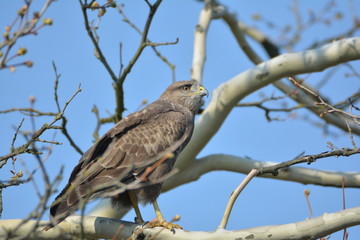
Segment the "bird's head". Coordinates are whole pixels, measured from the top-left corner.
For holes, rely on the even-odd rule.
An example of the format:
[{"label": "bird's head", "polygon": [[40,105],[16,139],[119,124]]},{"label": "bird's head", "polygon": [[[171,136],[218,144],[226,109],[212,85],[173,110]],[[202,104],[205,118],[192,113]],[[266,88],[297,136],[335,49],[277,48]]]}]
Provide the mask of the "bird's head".
[{"label": "bird's head", "polygon": [[169,99],[171,102],[179,104],[185,107],[194,113],[197,113],[199,109],[202,104],[202,96],[208,96],[208,92],[200,83],[195,80],[191,80],[189,81],[181,81],[175,82],[169,86],[161,96],[162,99]]}]

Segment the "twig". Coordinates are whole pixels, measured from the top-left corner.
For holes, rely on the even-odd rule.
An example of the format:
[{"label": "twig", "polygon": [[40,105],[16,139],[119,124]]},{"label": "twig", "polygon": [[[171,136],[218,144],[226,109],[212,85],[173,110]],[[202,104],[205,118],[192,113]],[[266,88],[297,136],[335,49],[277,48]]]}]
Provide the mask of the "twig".
[{"label": "twig", "polygon": [[86,30],[94,46],[99,59],[102,63],[110,75],[113,81],[113,86],[115,91],[116,103],[115,116],[115,120],[118,121],[122,118],[122,114],[125,110],[124,101],[124,96],[123,83],[140,56],[143,50],[147,45],[147,37],[153,17],[155,14],[162,0],[158,0],[153,4],[147,1],[146,2],[150,9],[146,23],[144,28],[142,32],[142,36],[137,50],[127,66],[123,69],[122,65],[120,65],[120,76],[117,78],[103,54],[99,45],[98,38],[94,34],[94,30],[91,29],[88,18],[87,11],[91,7],[87,4],[86,0],[84,4],[82,0],[79,0],[81,7],[84,19],[85,25]]},{"label": "twig", "polygon": [[[44,4],[42,8],[31,20],[23,21],[24,17],[28,15],[30,5],[31,5],[32,1],[27,1],[26,8],[18,10],[23,12],[21,14],[19,11],[17,16],[11,25],[7,27],[5,32],[4,39],[0,44],[0,49],[7,47],[4,53],[0,59],[0,69],[7,67],[7,63],[9,62],[8,54],[9,56],[10,51],[15,44],[19,38],[25,36],[29,34],[36,34],[37,32],[44,24],[41,25],[37,28],[35,28],[45,12],[50,5],[55,0],[47,0]],[[20,21],[18,25],[18,29],[14,32],[10,33],[11,29],[16,23],[20,18]],[[52,25],[49,21],[47,25]],[[18,57],[18,54],[13,55]]]},{"label": "twig", "polygon": [[14,145],[19,131],[25,119],[23,118],[17,128],[15,132],[14,136],[12,140],[11,146],[11,150],[12,152],[15,148]]},{"label": "twig", "polygon": [[[39,203],[36,207],[33,212],[32,212],[26,217],[21,220],[15,228],[14,226],[13,232],[16,232],[19,228],[25,224],[31,219],[36,219],[35,224],[32,225],[31,228],[27,234],[23,239],[25,239],[37,229],[40,224],[40,221],[42,217],[47,209],[47,203],[53,191],[60,181],[62,179],[63,167],[61,167],[59,172],[56,176],[53,182],[50,183],[50,188],[46,187],[44,195],[40,198],[40,202]],[[11,237],[11,232],[10,235]]]},{"label": "twig", "polygon": [[229,200],[222,219],[220,224],[218,227],[218,229],[225,229],[227,225],[231,211],[236,200],[239,195],[246,186],[254,177],[258,175],[259,171],[260,170],[254,169],[253,168],[250,172],[240,184],[232,193]]},{"label": "twig", "polygon": [[266,119],[269,121],[275,120],[279,120],[280,119],[275,119],[270,116],[270,113],[273,112],[290,112],[294,110],[306,107],[305,105],[299,104],[297,106],[286,108],[269,108],[264,106],[264,102],[265,103],[269,101],[274,101],[282,99],[286,98],[284,97],[286,96],[281,96],[279,97],[271,97],[262,99],[261,101],[248,103],[239,103],[235,106],[240,107],[257,107],[263,110],[264,110]]},{"label": "twig", "polygon": [[140,56],[142,52],[147,45],[147,38],[150,27],[151,24],[154,16],[158,8],[162,1],[163,0],[157,0],[152,6],[148,1],[147,4],[148,4],[150,9],[146,23],[142,32],[142,36],[137,50],[136,52],[128,64],[123,70],[122,74],[116,82],[115,90],[116,92],[116,101],[117,105],[116,110],[116,116],[117,120],[120,120],[123,112],[125,108],[124,109],[123,88],[123,84],[125,80],[125,79],[130,72],[132,68],[135,64]]},{"label": "twig", "polygon": [[[261,44],[271,58],[277,57],[280,53],[280,48],[271,42],[268,37],[261,32],[254,28],[248,26],[242,22],[237,20],[234,15],[228,13],[223,14],[224,19],[229,26],[233,33],[239,45],[246,54],[250,60],[257,64],[259,64],[264,61],[261,59],[247,42],[245,38],[241,34],[246,34],[253,39]],[[286,94],[301,105],[310,106],[314,100],[314,96],[302,92],[298,94],[291,94],[294,90],[289,86],[281,81],[277,81],[272,83],[278,89]],[[334,115],[329,116],[323,115],[323,120],[347,132],[347,127],[343,120],[340,116]],[[309,110],[319,116],[319,108],[311,107],[307,107]],[[353,131],[355,134],[359,134],[356,127]],[[357,119],[353,119],[355,123]]]},{"label": "twig", "polygon": [[79,0],[79,4],[80,3],[83,16],[84,20],[85,28],[95,48],[97,55],[98,53],[98,58],[104,66],[107,71],[114,82],[117,82],[117,78],[107,61],[98,43],[98,41],[90,27],[89,21],[88,18],[87,11],[89,7],[87,4],[82,2],[82,0]]},{"label": "twig", "polygon": [[35,140],[38,142],[40,142],[53,144],[58,145],[62,145],[62,143],[57,141],[51,141],[40,139],[39,138]]},{"label": "twig", "polygon": [[1,110],[0,113],[1,114],[15,112],[19,112],[25,115],[31,116],[30,115],[32,114],[34,116],[56,116],[56,113],[50,112],[42,112],[32,108],[12,108],[5,110]]},{"label": "twig", "polygon": [[61,76],[61,75],[57,73],[57,69],[54,61],[52,61],[52,63],[55,75],[54,93],[54,97],[58,112],[62,111],[60,109],[60,104],[59,104],[57,91],[58,89],[59,79]]},{"label": "twig", "polygon": [[61,129],[61,127],[55,126],[54,125],[58,120],[62,119],[66,109],[69,104],[73,99],[81,90],[80,85],[79,87],[69,100],[66,102],[61,112],[56,115],[53,120],[50,124],[44,123],[42,127],[34,133],[34,134],[31,139],[24,144],[14,149],[8,154],[1,157],[0,158],[0,162],[1,166],[5,164],[7,164],[6,163],[8,159],[20,154],[32,152],[33,154],[34,152],[29,149],[29,146],[39,138],[46,130],[51,129]]},{"label": "twig", "polygon": [[326,110],[321,113],[320,116],[321,117],[328,113],[335,112],[340,113],[344,115],[353,119],[360,119],[360,116],[349,113],[341,109],[338,109],[327,103],[326,103],[318,93],[313,91],[296,81],[294,78],[290,77],[289,76],[289,81],[290,79],[293,83],[295,85],[299,88],[309,93],[315,97],[320,102],[315,103],[315,105],[320,106],[322,106],[326,108]]},{"label": "twig", "polygon": [[62,120],[61,131],[63,135],[67,138],[71,146],[81,155],[83,155],[83,151],[81,150],[79,146],[77,146],[75,142],[71,137],[67,130],[66,126],[67,122],[67,117],[66,119],[63,115]]},{"label": "twig", "polygon": [[259,171],[259,175],[263,175],[268,173],[272,173],[275,177],[278,173],[278,169],[279,170],[283,168],[287,168],[293,165],[301,163],[306,163],[310,164],[318,159],[330,157],[334,156],[336,157],[343,156],[347,157],[355,154],[359,154],[360,153],[360,149],[353,149],[345,148],[345,149],[330,151],[324,152],[319,154],[302,156],[303,157],[296,158],[292,160],[286,161],[272,166],[260,168]]},{"label": "twig", "polygon": [[[347,209],[346,208],[345,193],[345,177],[342,177],[342,194],[343,210]],[[348,238],[348,233],[346,228],[344,228],[343,235],[343,240],[347,240]]]},{"label": "twig", "polygon": [[355,149],[357,148],[356,144],[354,140],[351,128],[349,124],[349,123],[348,119],[345,119],[346,124],[348,128],[350,138],[352,145],[354,148]]},{"label": "twig", "polygon": [[307,189],[305,190],[304,191],[304,196],[306,200],[308,208],[310,213],[310,217],[312,218],[314,216],[313,213],[310,202],[309,198],[310,192],[311,191]]},{"label": "twig", "polygon": [[[147,40],[148,46],[150,46],[155,53],[163,62],[169,66],[172,72],[172,77],[173,83],[175,80],[175,65],[172,64],[166,57],[161,54],[153,44],[149,38]],[[117,6],[117,9],[119,13],[123,16],[123,21],[129,24],[135,31],[141,35],[142,35],[142,33],[140,29],[126,16],[124,12],[120,6]],[[120,43],[120,68],[120,72],[119,77],[120,75],[123,67],[122,60],[121,51],[122,53],[121,47],[122,49],[122,44]],[[174,44],[178,43],[178,38],[175,42],[170,42],[161,44],[164,45]]]}]

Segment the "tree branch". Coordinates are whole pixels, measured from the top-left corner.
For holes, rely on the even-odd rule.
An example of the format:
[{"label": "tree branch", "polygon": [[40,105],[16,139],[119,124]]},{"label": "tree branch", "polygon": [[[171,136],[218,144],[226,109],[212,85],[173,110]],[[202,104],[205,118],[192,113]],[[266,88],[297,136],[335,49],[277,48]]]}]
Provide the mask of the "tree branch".
[{"label": "tree branch", "polygon": [[[273,168],[278,165],[278,163],[265,161],[261,161],[257,160],[230,155],[220,154],[214,154],[198,159],[195,161],[185,169],[177,174],[175,178],[171,178],[166,181],[163,186],[163,193],[184,184],[198,180],[203,175],[212,171],[228,171],[247,174],[254,168],[260,169]],[[320,170],[300,167],[290,167],[278,171],[278,175],[269,174],[261,175],[260,177],[296,182],[304,184],[311,184],[323,186],[340,187],[342,186],[342,177],[345,177],[345,187],[360,188],[360,173],[356,172],[340,172]]]},{"label": "tree branch", "polygon": [[43,126],[32,135],[31,139],[24,144],[16,148],[12,148],[10,153],[4,156],[1,156],[0,159],[1,166],[5,164],[9,158],[11,158],[20,154],[32,152],[30,151],[29,146],[33,144],[46,130],[51,129],[61,129],[61,127],[55,126],[54,125],[58,120],[62,119],[66,109],[69,104],[73,99],[81,90],[80,85],[79,87],[69,100],[66,102],[61,112],[57,113],[52,122],[48,124],[49,123],[44,123]]},{"label": "tree branch", "polygon": [[[279,240],[286,239],[315,239],[323,237],[340,230],[360,224],[360,207],[357,207],[333,213],[328,213],[316,218],[309,219],[302,221],[288,224],[256,227],[247,229],[232,231],[228,231],[221,229],[212,232],[188,231],[177,229],[175,234],[166,229],[158,228],[146,228],[133,223],[98,217],[84,217],[83,225],[85,238],[90,239],[98,239],[102,238],[111,239],[121,239],[141,237],[141,239],[175,239],[199,239],[246,239],[261,240],[270,238]],[[47,231],[42,231],[43,227],[38,227],[36,231],[32,231],[33,227],[35,221],[29,221],[14,232],[12,232],[14,226],[18,225],[21,220],[0,220],[0,238],[27,236],[27,239],[72,239],[74,235],[81,236],[81,227],[80,229],[81,216],[71,216],[54,228]],[[43,226],[49,222],[43,221],[41,223]],[[131,233],[137,228],[134,235]]]},{"label": "tree branch", "polygon": [[[239,74],[228,81],[223,83],[216,89],[213,92],[212,98],[209,104],[198,119],[194,133],[190,142],[186,148],[180,155],[176,163],[176,167],[181,171],[191,164],[191,162],[218,130],[227,116],[236,104],[243,98],[259,89],[284,77],[304,73],[317,72],[338,64],[354,60],[360,59],[360,37],[355,38],[351,38],[333,42],[320,48],[301,52],[284,54],[269,60]],[[353,128],[353,133],[360,134],[360,127]],[[347,129],[346,123],[343,123],[345,129]],[[336,118],[329,114],[329,118]]]},{"label": "tree branch", "polygon": [[202,75],[205,61],[206,57],[206,37],[207,33],[212,17],[212,9],[211,2],[205,0],[205,7],[200,11],[199,21],[196,27],[194,37],[194,49],[192,66],[191,73],[191,79],[195,80],[201,83],[202,81]]},{"label": "tree branch", "polygon": [[[255,29],[247,27],[246,25],[241,22],[237,21],[234,15],[230,14],[226,11],[223,17],[224,21],[227,23],[235,37],[239,45],[251,61],[255,64],[259,64],[263,62],[263,61],[250,46],[243,35],[243,32],[247,34],[252,38],[260,43],[264,48],[268,54],[271,58],[275,57],[279,55],[279,49],[267,39],[265,35]],[[311,96],[301,91],[296,94],[291,94],[295,90],[289,86],[281,81],[277,81],[272,83],[274,86],[287,95],[295,101],[304,106],[318,116],[321,114],[321,109],[313,106],[314,98]],[[349,131],[347,125],[343,118],[336,115],[326,115],[321,118],[328,123],[333,125],[345,131]],[[355,134],[360,134],[358,130]],[[352,123],[352,128],[354,125]]]}]

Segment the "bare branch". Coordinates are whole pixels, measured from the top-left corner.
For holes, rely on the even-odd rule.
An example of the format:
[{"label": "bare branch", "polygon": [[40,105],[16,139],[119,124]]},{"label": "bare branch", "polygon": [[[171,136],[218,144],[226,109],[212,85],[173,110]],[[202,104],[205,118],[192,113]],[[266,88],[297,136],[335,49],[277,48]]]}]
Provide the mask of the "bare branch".
[{"label": "bare branch", "polygon": [[142,37],[140,41],[140,43],[136,52],[132,59],[130,60],[129,64],[125,67],[123,72],[120,77],[118,83],[122,84],[124,81],[127,75],[135,64],[137,60],[140,56],[143,50],[146,46],[148,33],[154,16],[158,8],[162,1],[163,0],[158,0],[152,5],[148,3],[150,10],[145,26],[142,32]]},{"label": "bare branch", "polygon": [[[187,168],[180,172],[173,178],[169,178],[163,185],[162,191],[165,192],[190,182],[196,181],[203,175],[212,171],[227,171],[248,174],[253,168],[260,169],[265,169],[268,167],[278,166],[276,162],[263,161],[224,154],[213,154],[193,161]],[[278,175],[269,174],[261,175],[260,177],[297,182],[303,184],[311,184],[323,186],[342,187],[342,178],[344,175],[345,181],[345,187],[359,188],[360,184],[360,173],[356,172],[338,172],[306,168],[293,166],[293,167],[281,169],[278,171]]]},{"label": "bare branch", "polygon": [[290,166],[301,163],[305,163],[310,164],[318,159],[330,157],[334,156],[336,157],[343,156],[347,157],[355,154],[359,154],[360,153],[360,149],[340,149],[342,150],[337,150],[320,153],[321,154],[309,155],[303,156],[298,158],[268,167],[263,167],[259,169],[259,175],[267,174],[268,173],[273,173],[271,174],[276,175],[278,174],[278,170],[283,168],[287,168]]},{"label": "bare branch", "polygon": [[[150,39],[148,37],[147,42],[148,46],[150,46],[155,53],[164,63],[168,65],[172,72],[172,77],[173,83],[175,80],[175,65],[174,65],[163,55],[156,49],[157,44],[152,43]],[[123,21],[129,24],[135,31],[141,35],[142,35],[142,33],[140,29],[126,16],[124,12],[120,6],[117,6],[118,11],[123,17]],[[161,43],[158,45],[166,45],[177,44],[179,40],[177,38],[175,42],[171,42]],[[120,71],[120,75],[121,75],[123,66],[121,63]],[[122,43],[120,46],[120,52],[122,48]]]},{"label": "bare branch", "polygon": [[35,142],[46,130],[51,129],[59,129],[59,127],[53,125],[59,120],[62,119],[66,109],[69,104],[73,99],[81,90],[80,85],[79,87],[69,100],[66,102],[61,112],[56,115],[53,120],[50,124],[44,123],[42,127],[37,131],[34,134],[31,139],[24,144],[14,149],[8,154],[4,156],[0,157],[0,161],[2,165],[5,164],[8,159],[20,154],[32,152],[29,148],[29,146]]},{"label": "bare branch", "polygon": [[[233,33],[240,46],[249,58],[252,61],[256,64],[263,62],[261,58],[252,49],[243,36],[243,32],[247,34],[252,38],[262,44],[265,49],[268,53],[270,57],[275,57],[279,55],[279,48],[277,47],[268,40],[265,35],[253,28],[248,27],[244,23],[237,21],[234,15],[232,15],[226,12],[222,17],[229,26]],[[313,96],[311,97],[308,95],[301,92],[297,94],[292,94],[293,90],[286,84],[280,81],[271,83],[276,87],[301,105],[310,107],[306,107],[315,114],[319,115],[319,109],[317,108],[311,107],[313,102]],[[347,131],[347,126],[344,122],[344,120],[335,115],[326,115],[322,117],[326,122],[334,125],[340,128],[345,131]],[[360,131],[355,131],[355,134],[360,134]],[[306,88],[310,88],[309,86]]]},{"label": "bare branch", "polygon": [[[8,57],[11,50],[15,45],[19,38],[31,34],[37,34],[39,29],[46,25],[52,25],[52,19],[44,19],[44,23],[37,27],[36,27],[39,21],[42,17],[50,5],[55,0],[47,0],[44,4],[42,8],[38,13],[34,14],[33,18],[29,20],[24,20],[28,18],[29,12],[29,8],[32,2],[33,1],[26,1],[26,5],[25,5],[16,13],[18,14],[13,23],[5,28],[6,32],[4,34],[4,41],[0,43],[0,50],[6,47],[4,54],[0,58],[0,69],[8,67],[12,70],[14,70],[15,66],[24,65],[29,67],[33,66],[31,61],[26,61],[22,63],[9,65],[9,61],[18,56],[22,56],[26,53],[26,49],[23,51],[18,52],[11,57]],[[18,29],[11,33],[11,30],[18,21]]]},{"label": "bare branch", "polygon": [[[280,225],[264,226],[232,231],[228,231],[221,229],[212,232],[188,231],[177,229],[175,234],[171,231],[160,228],[147,228],[133,223],[106,218],[85,216],[83,222],[85,238],[92,239],[104,238],[113,240],[115,235],[119,239],[126,239],[132,236],[136,240],[137,235],[133,236],[133,232],[141,232],[141,239],[152,239],[155,234],[157,240],[167,239],[181,240],[190,239],[197,239],[201,240],[210,239],[220,240],[235,239],[246,239],[261,240],[270,238],[282,240],[289,239],[299,240],[302,239],[317,239],[346,228],[360,224],[360,207],[357,207],[332,213],[327,213],[322,216],[298,222]],[[14,232],[14,226],[18,225],[20,220],[0,220],[0,237],[5,238],[9,236],[18,237],[27,236],[27,239],[68,239],[72,238],[74,233],[77,236],[81,236],[81,216],[71,216],[54,228],[47,231],[41,231],[42,227],[38,227],[34,232],[34,221],[29,221]],[[45,225],[48,223],[42,220],[41,225]],[[133,231],[139,227],[141,231]],[[123,230],[118,232],[119,227]]]},{"label": "bare branch", "polygon": [[[242,99],[255,91],[284,77],[304,73],[317,72],[335,65],[357,59],[360,59],[360,38],[351,38],[334,42],[321,48],[310,50],[303,52],[284,54],[269,60],[239,74],[226,82],[222,83],[218,88],[213,91],[212,97],[210,102],[199,118],[191,140],[185,149],[180,155],[175,165],[181,171],[190,165],[197,155],[218,130],[230,112]],[[347,131],[347,126],[343,121],[328,114],[327,121],[331,121]],[[355,126],[353,129],[353,134],[360,134],[360,128]],[[308,62],[311,58],[311,63]]]},{"label": "bare branch", "polygon": [[91,30],[89,21],[87,13],[87,11],[91,5],[91,2],[90,5],[86,5],[88,4],[82,2],[82,0],[79,0],[79,4],[80,3],[83,16],[84,20],[85,28],[93,44],[99,59],[109,74],[111,78],[115,83],[117,82],[117,78],[106,59],[99,45],[98,40],[94,35],[93,31]]},{"label": "bare branch", "polygon": [[256,169],[252,169],[250,172],[240,184],[232,193],[229,200],[224,213],[223,217],[219,226],[218,225],[218,229],[225,229],[227,225],[230,215],[231,211],[236,200],[239,195],[249,182],[258,174],[258,170]]},{"label": "bare branch", "polygon": [[205,4],[203,9],[201,10],[198,23],[195,30],[194,43],[194,49],[192,66],[191,73],[191,79],[193,79],[201,83],[202,81],[202,75],[205,61],[206,57],[206,37],[209,26],[212,19],[212,8],[211,3],[205,1]]}]

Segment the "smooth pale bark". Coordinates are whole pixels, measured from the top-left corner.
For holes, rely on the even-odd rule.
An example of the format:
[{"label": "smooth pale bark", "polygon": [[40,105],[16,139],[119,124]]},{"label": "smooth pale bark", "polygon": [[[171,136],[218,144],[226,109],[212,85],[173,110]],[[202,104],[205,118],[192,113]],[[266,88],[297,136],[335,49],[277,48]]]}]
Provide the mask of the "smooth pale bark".
[{"label": "smooth pale bark", "polygon": [[[357,207],[333,213],[325,214],[319,217],[298,222],[281,225],[264,226],[234,231],[229,231],[221,229],[212,232],[192,231],[181,230],[177,229],[175,234],[168,230],[160,228],[143,228],[142,226],[127,222],[97,217],[84,217],[83,225],[84,235],[86,239],[98,239],[102,238],[111,239],[126,239],[131,236],[135,228],[136,234],[142,234],[141,239],[172,239],[176,240],[195,239],[199,240],[204,239],[224,240],[229,239],[253,239],[251,240],[275,239],[279,240],[286,239],[315,239],[326,236],[339,230],[360,224],[360,207]],[[29,221],[23,225],[15,232],[12,231],[21,220],[0,220],[0,239],[6,238],[11,231],[12,233],[11,237],[19,237],[29,235],[26,239],[71,239],[70,235],[81,236],[81,216],[71,216],[54,228],[47,231],[42,231],[43,227],[39,227],[36,231],[32,231],[32,227],[35,221]],[[40,222],[44,224],[47,222]]]},{"label": "smooth pale bark", "polygon": [[[175,166],[181,171],[190,165],[197,155],[220,128],[222,124],[230,112],[240,100],[259,89],[282,78],[305,73],[318,72],[335,65],[342,63],[360,59],[360,37],[355,37],[332,42],[320,48],[309,50],[302,52],[284,54],[269,60],[237,75],[228,81],[221,84],[212,93],[211,101],[199,118],[192,138],[186,149],[182,152],[177,161]],[[173,177],[171,181],[177,181]]]},{"label": "smooth pale bark", "polygon": [[[209,172],[223,170],[247,174],[254,168],[258,169],[264,167],[272,166],[278,164],[274,162],[262,161],[230,155],[222,154],[214,154],[196,160],[186,169],[176,175],[176,181],[166,181],[163,187],[163,191],[168,191],[184,184],[198,180],[203,175]],[[267,174],[259,176],[260,177],[296,182],[304,184],[312,184],[324,186],[342,187],[342,177],[345,180],[344,185],[347,187],[356,188],[360,188],[360,172],[352,172],[330,171],[291,166],[290,168],[284,170],[280,170],[278,175],[274,176],[271,174]]]}]

